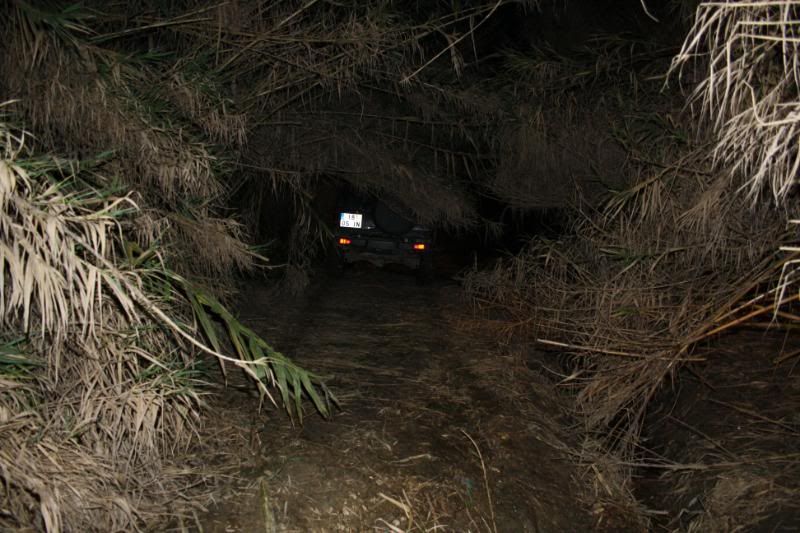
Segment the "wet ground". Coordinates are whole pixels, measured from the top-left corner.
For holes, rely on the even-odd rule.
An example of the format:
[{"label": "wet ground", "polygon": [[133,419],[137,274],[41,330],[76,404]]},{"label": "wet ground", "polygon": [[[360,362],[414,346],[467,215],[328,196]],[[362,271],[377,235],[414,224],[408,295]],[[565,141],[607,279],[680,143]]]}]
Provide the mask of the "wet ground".
[{"label": "wet ground", "polygon": [[590,470],[577,465],[570,453],[579,444],[570,432],[569,404],[526,353],[502,347],[479,332],[457,284],[443,281],[420,287],[408,273],[355,268],[339,278],[320,278],[302,300],[290,300],[255,284],[246,290],[247,300],[241,310],[241,319],[307,368],[332,376],[329,383],[341,401],[341,408],[329,422],[310,412],[302,425],[292,423],[283,412],[267,406],[262,410],[246,387],[230,387],[212,403],[215,416],[204,436],[220,451],[214,460],[231,473],[209,514],[199,520],[205,532],[264,531],[504,531],[525,532],[613,530],[621,526],[613,510],[592,503]]}]

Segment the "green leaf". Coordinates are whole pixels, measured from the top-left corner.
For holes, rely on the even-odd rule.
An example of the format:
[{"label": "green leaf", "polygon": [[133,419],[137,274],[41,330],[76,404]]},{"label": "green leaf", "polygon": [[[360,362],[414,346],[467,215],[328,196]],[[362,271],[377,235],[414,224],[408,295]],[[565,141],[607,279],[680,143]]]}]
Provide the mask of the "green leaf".
[{"label": "green leaf", "polygon": [[324,416],[328,416],[328,404],[320,397],[310,379],[308,373],[303,371],[301,374],[301,378],[306,392],[311,399],[315,406]]},{"label": "green leaf", "polygon": [[296,413],[300,422],[302,423],[303,414],[302,409],[302,404],[303,388],[299,373],[297,372],[291,372],[292,386],[294,390],[294,404]]},{"label": "green leaf", "polygon": [[221,347],[214,324],[212,322],[202,306],[193,295],[189,295],[189,300],[196,318],[202,329],[215,351],[221,354]]}]

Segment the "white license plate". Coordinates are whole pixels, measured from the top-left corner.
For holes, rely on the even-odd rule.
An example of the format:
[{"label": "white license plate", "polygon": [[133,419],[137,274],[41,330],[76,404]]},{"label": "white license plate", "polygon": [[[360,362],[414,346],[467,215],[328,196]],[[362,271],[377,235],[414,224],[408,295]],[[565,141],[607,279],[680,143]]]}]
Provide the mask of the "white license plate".
[{"label": "white license plate", "polygon": [[362,228],[362,214],[352,213],[340,213],[340,227],[347,228],[353,228],[358,229]]}]

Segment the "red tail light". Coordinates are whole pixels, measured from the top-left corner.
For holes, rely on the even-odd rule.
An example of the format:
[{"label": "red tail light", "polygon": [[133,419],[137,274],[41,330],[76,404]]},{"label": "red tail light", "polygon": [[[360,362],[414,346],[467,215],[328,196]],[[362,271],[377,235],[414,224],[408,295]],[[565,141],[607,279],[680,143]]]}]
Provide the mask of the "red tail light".
[{"label": "red tail light", "polygon": [[338,244],[341,245],[350,245],[352,241],[351,240],[351,239],[343,237],[340,237],[338,240]]},{"label": "red tail light", "polygon": [[423,243],[417,243],[413,244],[413,249],[417,251],[422,251],[426,250],[426,245]]}]

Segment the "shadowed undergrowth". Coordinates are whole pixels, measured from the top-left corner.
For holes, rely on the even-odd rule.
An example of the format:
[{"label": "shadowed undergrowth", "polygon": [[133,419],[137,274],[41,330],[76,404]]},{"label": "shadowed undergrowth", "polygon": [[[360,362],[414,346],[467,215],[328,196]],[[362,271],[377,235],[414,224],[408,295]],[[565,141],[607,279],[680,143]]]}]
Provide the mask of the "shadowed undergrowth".
[{"label": "shadowed undergrowth", "polygon": [[[576,199],[571,230],[556,240],[534,238],[520,254],[499,262],[495,268],[467,273],[465,282],[477,305],[493,320],[499,335],[557,348],[571,355],[562,383],[575,391],[588,431],[602,438],[630,479],[634,466],[651,464],[647,449],[642,448],[641,431],[655,393],[676,381],[678,369],[703,360],[694,355],[696,345],[738,326],[793,328],[797,318],[790,307],[797,298],[785,285],[794,283],[795,257],[786,221],[797,214],[795,206],[784,199],[796,180],[797,117],[791,111],[797,104],[797,56],[795,7],[780,2],[759,4],[701,2],[684,46],[670,66],[667,55],[652,49],[653,61],[639,61],[647,54],[624,55],[625,69],[599,69],[621,58],[598,47],[586,63],[548,62],[546,53],[536,50],[530,58],[515,57],[512,68],[543,73],[521,80],[519,89],[542,96],[545,102],[584,102],[577,107],[605,120],[624,156],[619,187],[608,190],[602,203]],[[545,122],[553,140],[562,139],[567,151],[555,151],[568,159],[573,143],[580,143],[585,131],[570,137],[572,120]],[[699,518],[693,527],[716,528],[735,522],[735,509],[729,508],[719,516]],[[699,80],[686,109],[678,84],[683,79]],[[570,112],[570,107],[552,105],[550,113]],[[603,169],[601,160],[585,163],[590,168]],[[785,498],[777,489],[763,498]],[[653,77],[653,68],[672,77]],[[543,163],[530,163],[522,169],[535,169]],[[539,80],[564,80],[552,86]]]},{"label": "shadowed undergrowth", "polygon": [[[127,529],[181,512],[180,507],[170,509],[164,502],[186,482],[182,476],[168,476],[163,469],[173,455],[188,448],[196,436],[202,407],[203,351],[248,373],[264,396],[275,386],[288,412],[302,416],[301,397],[308,395],[322,415],[330,414],[331,395],[319,378],[298,367],[239,322],[214,297],[169,270],[156,247],[135,255],[125,239],[140,212],[130,196],[104,182],[102,161],[73,161],[35,154],[32,138],[24,131],[9,126],[7,113],[0,124],[0,267],[0,315],[3,324],[0,407],[0,431],[3,441],[4,496],[12,508],[2,519],[5,527],[15,528],[30,524],[52,531],[97,527]],[[216,323],[222,323],[235,355],[225,356]],[[160,492],[147,488],[158,479]]]}]

